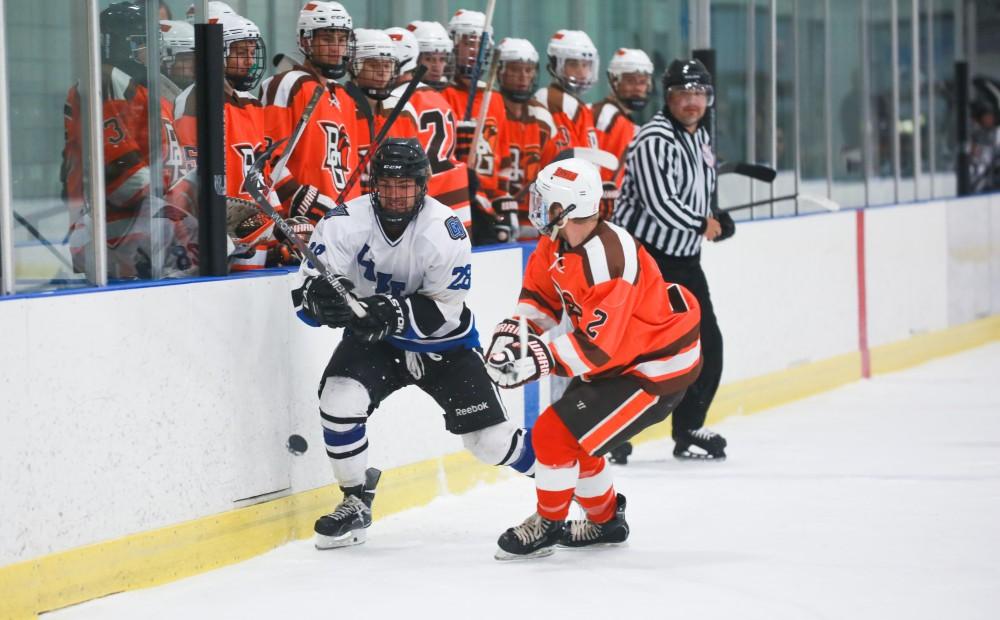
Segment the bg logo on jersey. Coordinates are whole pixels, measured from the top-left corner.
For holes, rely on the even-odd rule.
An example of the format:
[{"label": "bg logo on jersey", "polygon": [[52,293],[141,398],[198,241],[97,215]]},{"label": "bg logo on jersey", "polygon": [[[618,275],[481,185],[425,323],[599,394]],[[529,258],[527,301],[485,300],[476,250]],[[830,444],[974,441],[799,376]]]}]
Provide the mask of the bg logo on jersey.
[{"label": "bg logo on jersey", "polygon": [[325,154],[323,162],[323,168],[329,171],[334,187],[339,190],[343,190],[346,186],[346,166],[350,145],[346,130],[343,125],[327,121],[320,121],[319,125],[323,129],[326,138],[325,147]]},{"label": "bg logo on jersey", "polygon": [[241,180],[246,178],[246,176],[254,162],[256,149],[260,147],[260,142],[256,145],[251,145],[248,143],[241,143],[237,144],[233,144],[231,147],[236,153],[240,157],[242,174]]}]

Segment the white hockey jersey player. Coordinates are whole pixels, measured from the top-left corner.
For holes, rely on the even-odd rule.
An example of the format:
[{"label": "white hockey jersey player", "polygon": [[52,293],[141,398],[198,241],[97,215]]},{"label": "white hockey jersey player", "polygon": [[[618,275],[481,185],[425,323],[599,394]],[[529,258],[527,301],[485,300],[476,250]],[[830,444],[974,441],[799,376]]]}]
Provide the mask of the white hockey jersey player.
[{"label": "white hockey jersey player", "polygon": [[325,549],[364,542],[364,530],[371,524],[371,508],[377,476],[367,469],[366,421],[386,396],[413,384],[432,397],[443,410],[446,430],[460,436],[466,448],[485,464],[509,466],[522,473],[531,474],[535,461],[529,432],[509,421],[500,398],[486,373],[472,312],[464,303],[472,282],[470,241],[465,228],[452,209],[427,195],[431,165],[417,139],[390,138],[380,145],[372,160],[372,193],[337,206],[320,221],[309,243],[316,258],[356,297],[366,316],[357,317],[332,284],[320,275],[316,265],[303,262],[292,296],[299,316],[310,325],[347,328],[325,370],[320,389],[320,410],[327,453],[345,498],[334,511],[315,522],[316,546]]}]

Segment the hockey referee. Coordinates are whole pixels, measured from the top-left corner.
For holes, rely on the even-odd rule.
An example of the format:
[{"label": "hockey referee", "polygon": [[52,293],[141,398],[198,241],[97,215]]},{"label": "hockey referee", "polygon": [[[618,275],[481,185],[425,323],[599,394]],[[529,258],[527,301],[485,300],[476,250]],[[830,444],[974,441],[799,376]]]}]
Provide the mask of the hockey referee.
[{"label": "hockey referee", "polygon": [[[674,457],[681,459],[721,460],[725,458],[726,441],[722,436],[702,427],[720,381],[723,358],[723,342],[713,309],[706,277],[700,265],[701,240],[719,241],[733,234],[735,226],[727,213],[712,211],[712,197],[716,182],[715,160],[708,130],[700,124],[714,98],[711,75],[699,60],[674,60],[664,74],[665,107],[642,126],[626,152],[626,172],[612,219],[641,242],[659,265],[664,280],[682,285],[694,294],[701,306],[701,342],[703,357],[703,370],[673,413]],[[612,461],[624,464],[632,446],[622,446],[610,455]]]}]

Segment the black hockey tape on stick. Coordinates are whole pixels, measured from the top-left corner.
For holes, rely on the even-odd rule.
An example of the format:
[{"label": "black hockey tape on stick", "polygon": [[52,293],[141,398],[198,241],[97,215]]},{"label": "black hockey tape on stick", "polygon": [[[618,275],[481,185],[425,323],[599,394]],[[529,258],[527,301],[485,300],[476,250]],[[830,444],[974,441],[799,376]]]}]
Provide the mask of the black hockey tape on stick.
[{"label": "black hockey tape on stick", "polygon": [[28,220],[16,212],[12,210],[13,218],[22,226],[65,266],[70,269],[71,272],[74,271],[73,265],[61,254],[55,248],[52,243],[45,238]]},{"label": "black hockey tape on stick", "polygon": [[765,165],[742,162],[724,162],[718,168],[718,174],[736,174],[764,182],[768,183],[772,183],[776,177],[776,170]]},{"label": "black hockey tape on stick", "polygon": [[272,169],[272,182],[277,182],[280,174],[284,169],[301,136],[304,131],[306,125],[311,117],[322,94],[326,87],[320,84],[314,91],[308,103],[288,140],[288,145],[275,165]]},{"label": "black hockey tape on stick", "polygon": [[747,209],[787,200],[796,200],[817,206],[832,212],[840,210],[840,205],[834,201],[824,197],[801,193],[799,194],[792,194],[765,199],[725,208],[719,210],[725,212],[730,212]]},{"label": "black hockey tape on stick", "polygon": [[411,79],[382,128],[361,160],[335,201],[336,204],[341,204],[360,177],[361,171],[365,169],[376,151],[383,141],[394,123],[418,86],[427,69],[426,65],[419,65],[414,71]]},{"label": "black hockey tape on stick", "polygon": [[366,310],[356,299],[317,257],[307,245],[291,228],[267,200],[263,193],[265,186],[262,169],[277,148],[287,140],[282,139],[271,144],[268,148],[256,155],[254,162],[246,175],[243,189],[252,196],[259,209],[272,219],[277,227],[302,255],[307,260],[318,270],[322,278],[327,281],[358,318],[364,318],[367,314]]}]

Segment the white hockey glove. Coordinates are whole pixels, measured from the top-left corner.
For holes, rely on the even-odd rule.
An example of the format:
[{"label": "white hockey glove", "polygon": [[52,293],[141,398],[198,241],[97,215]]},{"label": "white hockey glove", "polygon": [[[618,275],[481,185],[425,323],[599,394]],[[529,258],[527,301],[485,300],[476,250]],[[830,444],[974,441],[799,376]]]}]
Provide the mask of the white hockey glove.
[{"label": "white hockey glove", "polygon": [[493,382],[501,388],[515,388],[536,380],[551,373],[553,361],[547,345],[536,334],[527,334],[527,353],[522,356],[519,340],[511,342],[487,358],[486,369],[488,374]]}]

